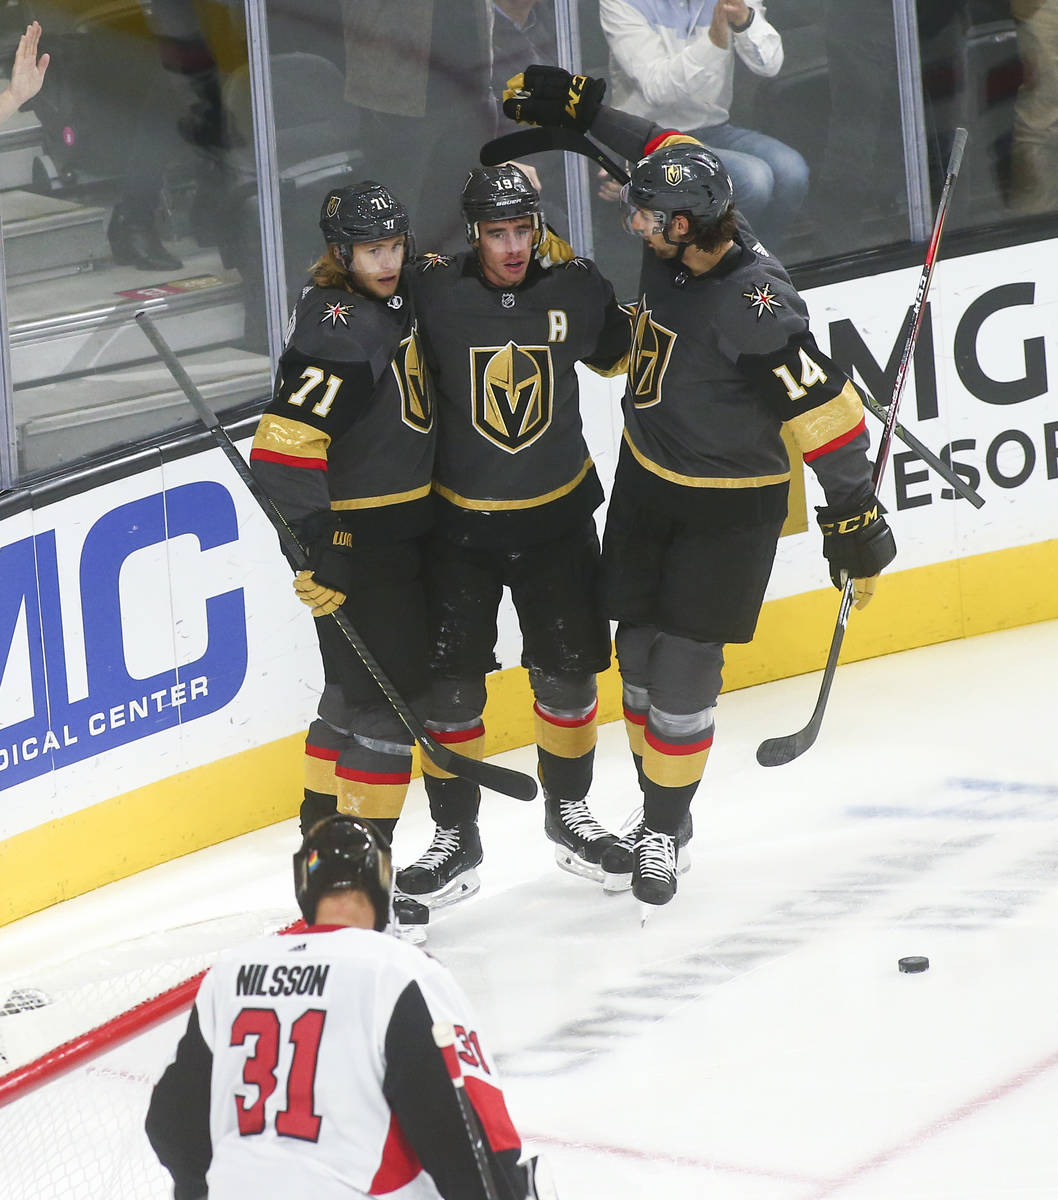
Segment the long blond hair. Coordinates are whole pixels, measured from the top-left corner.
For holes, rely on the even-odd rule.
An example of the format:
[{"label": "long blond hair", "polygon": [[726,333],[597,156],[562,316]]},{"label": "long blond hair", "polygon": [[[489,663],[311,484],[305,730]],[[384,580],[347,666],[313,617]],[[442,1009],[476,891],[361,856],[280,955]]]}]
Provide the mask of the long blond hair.
[{"label": "long blond hair", "polygon": [[310,274],[315,284],[322,288],[342,288],[348,291],[354,291],[352,276],[337,259],[334,254],[332,245],[328,247],[310,267]]}]

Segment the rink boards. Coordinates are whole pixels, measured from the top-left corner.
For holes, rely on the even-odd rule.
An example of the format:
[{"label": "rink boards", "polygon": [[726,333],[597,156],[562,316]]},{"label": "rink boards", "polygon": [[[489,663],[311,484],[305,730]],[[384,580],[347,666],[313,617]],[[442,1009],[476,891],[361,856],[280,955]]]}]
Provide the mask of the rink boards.
[{"label": "rink boards", "polygon": [[[301,787],[301,746],[322,680],[312,622],[295,598],[272,531],[219,450],[177,457],[154,451],[55,495],[15,494],[0,509],[0,815],[0,923],[185,853],[290,816],[296,811]],[[851,619],[843,657],[859,659],[1058,616],[1058,479],[1058,411],[1050,398],[1050,372],[1058,368],[1056,287],[1058,242],[1049,241],[945,260],[938,267],[915,363],[902,400],[901,419],[933,450],[943,453],[987,501],[980,511],[953,496],[914,454],[896,442],[882,494],[900,551],[870,610]],[[804,472],[805,508],[795,501],[754,643],[727,650],[726,690],[821,668],[835,619],[838,595],[828,584],[814,520],[805,518],[822,500],[810,471]],[[882,401],[888,400],[919,267],[806,291],[817,340]],[[505,669],[490,678],[488,753],[528,743],[532,737],[528,692],[512,610],[504,605],[498,656]],[[591,452],[608,487],[619,443],[621,380],[607,380],[582,373],[582,409]],[[613,669],[601,682],[601,719],[619,717],[619,686]],[[875,446],[881,425],[867,417]]]}]

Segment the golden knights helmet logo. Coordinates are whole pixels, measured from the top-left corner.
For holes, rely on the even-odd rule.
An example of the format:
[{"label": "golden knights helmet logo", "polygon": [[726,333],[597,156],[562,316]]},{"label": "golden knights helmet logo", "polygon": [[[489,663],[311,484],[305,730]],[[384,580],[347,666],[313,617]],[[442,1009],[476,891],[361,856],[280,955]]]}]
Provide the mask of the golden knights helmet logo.
[{"label": "golden knights helmet logo", "polygon": [[553,413],[553,375],[550,349],[546,346],[519,346],[510,341],[503,347],[471,347],[472,416],[475,427],[488,439],[511,454],[516,453],[535,441],[550,425]]},{"label": "golden knights helmet logo", "polygon": [[433,427],[434,409],[429,375],[425,365],[418,335],[417,322],[408,337],[401,341],[391,364],[400,393],[402,409],[401,416],[404,423],[421,432],[427,432]]},{"label": "golden knights helmet logo", "polygon": [[664,170],[664,175],[666,183],[674,187],[678,186],[684,180],[684,169],[681,163],[670,163],[665,165]]},{"label": "golden knights helmet logo", "polygon": [[628,384],[632,400],[637,409],[655,405],[660,401],[662,384],[676,336],[674,332],[652,320],[651,310],[644,307],[645,298],[640,300],[632,315],[632,336],[628,369]]}]

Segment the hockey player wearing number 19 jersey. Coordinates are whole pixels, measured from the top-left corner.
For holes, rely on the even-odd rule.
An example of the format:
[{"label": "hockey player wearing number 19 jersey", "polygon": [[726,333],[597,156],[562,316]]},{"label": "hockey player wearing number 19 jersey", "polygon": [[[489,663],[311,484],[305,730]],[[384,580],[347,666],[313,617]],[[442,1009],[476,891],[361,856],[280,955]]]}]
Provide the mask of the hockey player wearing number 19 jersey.
[{"label": "hockey player wearing number 19 jersey", "polygon": [[[504,585],[511,591],[523,638],[523,657],[535,698],[534,721],[545,804],[545,833],[556,845],[556,860],[566,870],[601,879],[600,855],[615,838],[594,821],[586,803],[596,738],[596,674],[610,663],[610,635],[599,597],[599,545],[592,514],[602,501],[602,489],[582,434],[576,365],[579,361],[606,375],[624,369],[630,328],[609,284],[590,261],[574,257],[555,264],[546,261],[540,196],[516,165],[472,169],[461,197],[471,250],[452,257],[428,257],[414,268],[413,291],[438,399],[438,449],[434,476],[435,526],[429,550],[429,593],[434,641],[434,684],[429,729],[465,754],[482,754],[486,674],[496,667],[497,610]],[[481,851],[477,828],[479,790],[464,780],[445,776],[424,760],[424,776],[437,831],[427,853],[397,876],[401,890],[437,905],[473,892]]]},{"label": "hockey player wearing number 19 jersey", "polygon": [[667,904],[687,863],[691,800],[699,784],[713,739],[714,710],[721,687],[724,643],[750,641],[754,635],[787,506],[790,466],[780,431],[785,424],[826,495],[818,517],[832,580],[839,587],[852,577],[857,608],[868,603],[879,573],[895,556],[895,545],[874,493],[861,397],[851,379],[819,349],[810,330],[806,307],[786,272],[737,217],[731,181],[719,160],[693,138],[601,104],[605,82],[570,78],[556,68],[532,66],[509,82],[503,108],[521,122],[590,127],[596,138],[635,163],[625,193],[628,226],[645,242],[624,402],[625,429],[602,547],[608,611],[619,622],[616,638],[629,740],[644,797],[643,814],[632,833],[603,853],[604,886],[613,891],[629,886],[643,905]]},{"label": "hockey player wearing number 19 jersey", "polygon": [[370,825],[339,813],[313,825],[294,857],[295,892],[308,929],[257,939],[224,954],[206,974],[173,1060],[153,1091],[146,1122],[149,1140],[175,1182],[174,1200],[205,1200],[235,1200],[353,1200],[375,1196],[398,1196],[405,1200],[484,1200],[487,1195],[433,1029],[438,1022],[453,1026],[464,1089],[481,1129],[486,1163],[501,1200],[534,1200],[534,1163],[518,1164],[521,1142],[508,1114],[492,1051],[460,987],[446,969],[421,951],[381,932],[388,920],[391,868],[388,846]]}]

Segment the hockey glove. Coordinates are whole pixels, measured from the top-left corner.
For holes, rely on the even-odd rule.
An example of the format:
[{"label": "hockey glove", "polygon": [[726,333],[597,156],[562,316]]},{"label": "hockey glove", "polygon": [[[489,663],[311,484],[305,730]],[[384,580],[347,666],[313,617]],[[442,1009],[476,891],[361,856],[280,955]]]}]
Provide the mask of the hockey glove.
[{"label": "hockey glove", "polygon": [[832,508],[817,508],[817,519],[823,535],[823,553],[827,560],[831,579],[835,587],[843,589],[847,579],[852,578],[854,603],[857,610],[866,607],[875,592],[878,574],[895,558],[896,548],[892,533],[885,520],[876,497],[872,493],[866,502],[853,512],[838,513]]},{"label": "hockey glove", "polygon": [[606,88],[606,81],[583,75],[572,75],[561,68],[541,65],[530,65],[524,72],[509,79],[503,94],[503,110],[506,116],[521,124],[567,127],[584,133],[589,129],[600,108]]},{"label": "hockey glove", "polygon": [[298,572],[294,581],[295,590],[302,602],[311,607],[313,617],[327,616],[344,603],[354,584],[353,537],[342,525],[340,517],[329,509],[311,514],[298,523],[298,531],[308,550],[308,570]]},{"label": "hockey glove", "polygon": [[312,617],[317,618],[329,615],[338,609],[346,600],[346,593],[328,587],[315,579],[313,572],[305,570],[297,573],[293,583],[294,589],[301,602],[311,607]]}]

